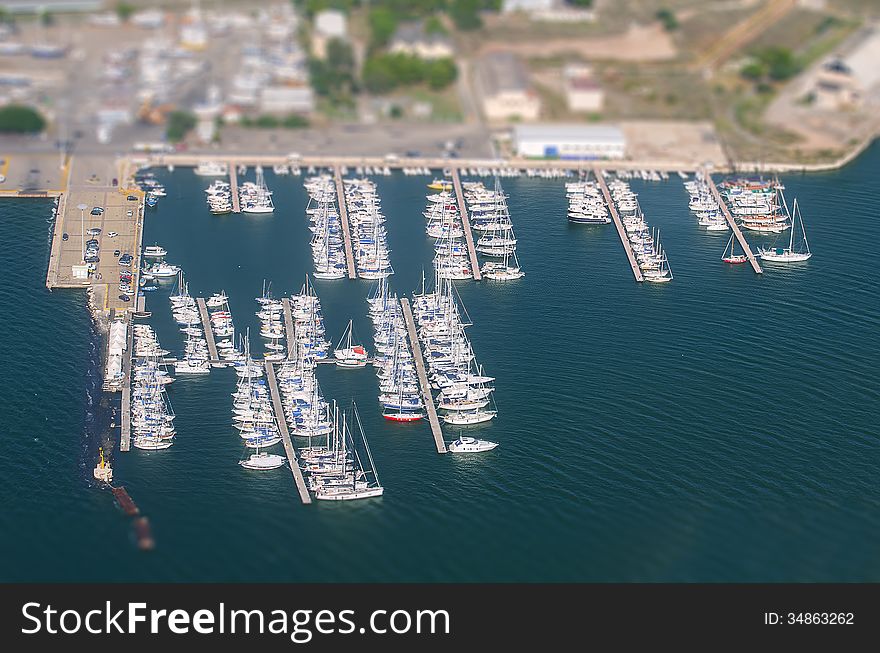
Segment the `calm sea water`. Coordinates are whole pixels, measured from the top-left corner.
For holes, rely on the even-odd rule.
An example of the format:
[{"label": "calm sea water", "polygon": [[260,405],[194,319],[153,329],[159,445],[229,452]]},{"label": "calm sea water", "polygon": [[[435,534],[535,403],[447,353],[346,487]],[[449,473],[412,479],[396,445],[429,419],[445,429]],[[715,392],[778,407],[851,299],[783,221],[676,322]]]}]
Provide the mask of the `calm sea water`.
[{"label": "calm sea water", "polygon": [[[376,402],[377,382],[372,370],[318,368],[327,398],[358,402],[386,495],[379,500],[302,507],[287,469],[256,475],[237,466],[243,448],[229,421],[235,373],[218,369],[203,379],[180,379],[169,388],[179,435],[171,450],[114,455],[115,472],[152,523],[158,549],[140,553],[109,493],[91,485],[91,467],[109,418],[96,389],[98,352],[83,294],[44,289],[52,203],[30,200],[0,202],[1,259],[4,272],[0,376],[4,390],[0,579],[11,580],[519,581],[849,581],[880,580],[880,491],[875,479],[880,459],[876,337],[880,320],[872,252],[880,237],[877,211],[880,146],[875,145],[854,164],[836,173],[784,176],[787,194],[800,200],[815,256],[806,265],[768,268],[763,276],[718,261],[728,236],[708,234],[695,224],[681,182],[633,183],[650,224],[660,227],[676,280],[661,286],[635,284],[613,227],[576,227],[566,223],[563,181],[504,179],[526,278],[508,285],[461,283],[461,295],[474,324],[469,330],[478,359],[496,379],[499,418],[480,433],[502,445],[491,453],[472,457],[436,454],[427,424],[384,424]],[[312,268],[301,177],[268,177],[278,208],[273,216],[210,216],[200,190],[208,183],[186,170],[160,173],[170,193],[147,218],[145,244],[162,243],[185,270],[194,295],[226,290],[238,328],[257,326],[255,299],[267,279],[277,295],[297,291]],[[393,177],[377,179],[388,223],[396,292],[410,293],[430,266],[431,247],[423,232],[424,178]],[[338,338],[349,318],[366,340],[370,333],[364,302],[369,282],[317,281],[330,338]],[[166,290],[147,297],[161,344],[177,352],[183,344],[170,316]]]}]

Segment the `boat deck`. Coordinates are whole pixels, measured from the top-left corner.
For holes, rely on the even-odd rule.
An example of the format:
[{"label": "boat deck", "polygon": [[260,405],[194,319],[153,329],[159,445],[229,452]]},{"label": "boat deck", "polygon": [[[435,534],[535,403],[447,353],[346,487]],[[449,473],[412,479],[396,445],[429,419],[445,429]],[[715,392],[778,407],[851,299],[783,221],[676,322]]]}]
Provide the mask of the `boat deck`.
[{"label": "boat deck", "polygon": [[705,176],[711,191],[723,214],[753,269],[756,274],[762,274],[763,270],[758,261],[741,230],[737,224],[726,203],[720,194],[711,175],[707,174]]},{"label": "boat deck", "polygon": [[295,327],[289,298],[284,298],[282,301],[283,308],[288,359],[292,360],[296,359],[297,355],[296,349],[297,345]]},{"label": "boat deck", "polygon": [[310,504],[312,499],[309,493],[301,470],[299,466],[296,451],[291,440],[280,396],[273,363],[267,360],[264,364],[266,372],[266,380],[269,387],[273,405],[287,459],[301,500],[303,504]]},{"label": "boat deck", "polygon": [[337,165],[333,167],[337,198],[337,204],[342,228],[347,270],[349,279],[357,279],[357,273],[355,266],[352,244],[343,184],[342,179],[341,166]]},{"label": "boat deck", "polygon": [[460,180],[459,169],[455,166],[452,170],[453,185],[459,208],[460,215],[463,227],[464,235],[467,246],[473,274],[474,280],[478,281],[482,279],[480,267],[477,255],[468,213]]},{"label": "boat deck", "polygon": [[118,504],[125,514],[129,516],[136,516],[140,514],[140,511],[123,485],[118,487],[112,487],[111,490]]},{"label": "boat deck", "polygon": [[409,337],[424,402],[436,448],[439,454],[448,453],[443,437],[441,427],[427,375],[421,348],[409,300],[401,297],[401,306]]},{"label": "boat deck", "polygon": [[219,361],[218,353],[210,319],[207,308],[205,299],[200,297],[196,299],[197,304],[200,315],[208,349],[209,356],[212,362]]},{"label": "boat deck", "polygon": [[639,266],[626,233],[625,229],[618,213],[614,202],[611,196],[602,172],[598,168],[595,172],[597,181],[617,230],[618,234],[631,267],[634,277],[637,282],[643,282],[644,278],[643,274]]},{"label": "boat deck", "polygon": [[228,169],[230,189],[232,208],[232,212],[237,214],[241,212],[238,184],[237,169],[233,161],[228,161]]}]

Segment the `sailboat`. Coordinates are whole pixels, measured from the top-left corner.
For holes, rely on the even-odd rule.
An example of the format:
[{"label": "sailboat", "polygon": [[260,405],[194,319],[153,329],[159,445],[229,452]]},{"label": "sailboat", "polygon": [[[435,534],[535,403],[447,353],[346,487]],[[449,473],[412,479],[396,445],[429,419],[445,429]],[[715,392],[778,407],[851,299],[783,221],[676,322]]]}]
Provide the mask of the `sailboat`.
[{"label": "sailboat", "polygon": [[256,470],[264,470],[275,469],[284,465],[285,458],[278,454],[271,454],[260,450],[259,444],[256,452],[250,455],[247,459],[239,461],[239,465],[247,469]]},{"label": "sailboat", "polygon": [[[800,262],[808,260],[812,255],[808,242],[803,221],[796,198],[793,205],[790,235],[788,247],[781,247],[763,248],[759,249],[759,256],[763,261],[778,262]],[[802,244],[799,248],[799,252],[795,250],[794,245],[795,222],[799,225],[802,236]]]},{"label": "sailboat", "polygon": [[315,499],[320,500],[343,501],[382,496],[385,491],[379,480],[369,446],[355,405],[352,401],[352,422],[357,424],[366,459],[362,460],[349,431],[345,413],[343,413],[341,426],[337,411],[334,409],[334,430],[333,435],[336,464],[330,474],[312,474]]},{"label": "sailboat", "polygon": [[741,264],[749,260],[745,253],[739,254],[734,254],[734,245],[735,235],[731,233],[731,236],[722,255],[722,261],[729,264]]},{"label": "sailboat", "polygon": [[337,367],[355,368],[366,367],[368,355],[363,345],[353,343],[353,322],[351,319],[348,325],[334,352]]}]

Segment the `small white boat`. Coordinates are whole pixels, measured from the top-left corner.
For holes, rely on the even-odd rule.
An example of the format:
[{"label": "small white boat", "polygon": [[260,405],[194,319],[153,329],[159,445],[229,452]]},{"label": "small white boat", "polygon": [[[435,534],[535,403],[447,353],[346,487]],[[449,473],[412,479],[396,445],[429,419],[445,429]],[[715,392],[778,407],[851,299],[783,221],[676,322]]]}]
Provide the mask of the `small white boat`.
[{"label": "small white boat", "polygon": [[465,436],[460,436],[459,438],[448,445],[448,451],[455,453],[472,453],[489,451],[497,447],[498,443]]},{"label": "small white boat", "polygon": [[248,459],[238,462],[241,466],[247,469],[260,470],[276,469],[284,465],[285,459],[283,456],[276,454],[271,454],[264,452],[259,452],[250,455]]},{"label": "small white boat", "polygon": [[94,478],[105,483],[111,483],[113,473],[109,462],[105,461],[102,447],[99,450],[99,456],[100,456],[98,465],[94,468],[93,473]]},{"label": "small white boat", "polygon": [[[790,231],[790,235],[789,242],[787,247],[782,247],[760,248],[758,255],[763,261],[788,263],[793,262],[802,262],[808,260],[812,255],[806,235],[802,217],[798,205],[796,198],[793,205],[792,227]],[[799,250],[795,249],[794,239],[795,229],[795,222],[799,225],[802,236],[802,243],[799,244]]]},{"label": "small white boat", "polygon": [[497,415],[497,411],[484,411],[478,410],[473,412],[467,411],[450,413],[442,416],[444,422],[451,425],[474,425],[490,421]]},{"label": "small white boat", "polygon": [[167,255],[167,250],[159,245],[147,246],[149,247],[144,248],[144,257],[155,258],[162,257]]}]

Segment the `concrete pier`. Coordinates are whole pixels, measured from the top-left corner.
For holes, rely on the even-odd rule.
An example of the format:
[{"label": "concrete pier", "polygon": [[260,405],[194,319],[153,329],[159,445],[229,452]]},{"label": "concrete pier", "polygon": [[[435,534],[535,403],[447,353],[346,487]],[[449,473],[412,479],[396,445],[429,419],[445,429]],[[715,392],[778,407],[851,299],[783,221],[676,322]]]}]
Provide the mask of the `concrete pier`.
[{"label": "concrete pier", "polygon": [[227,162],[228,169],[232,209],[232,213],[239,213],[241,212],[239,191],[238,186],[237,167],[233,161]]},{"label": "concrete pier", "polygon": [[756,257],[752,251],[741,230],[737,224],[728,207],[717,188],[714,181],[710,175],[706,174],[705,177],[714,197],[741,247],[748,259],[755,273],[762,275],[763,271]]},{"label": "concrete pier", "polygon": [[295,324],[292,315],[292,311],[289,298],[283,298],[282,302],[285,327],[285,334],[287,346],[287,355],[289,360],[293,360],[297,358],[297,345],[295,328]]},{"label": "concrete pier", "polygon": [[125,452],[129,451],[131,446],[131,374],[133,350],[133,324],[131,319],[127,319],[127,338],[126,349],[123,358],[123,374],[122,393],[120,405],[121,417],[121,424],[120,451]]},{"label": "concrete pier", "polygon": [[439,455],[447,452],[446,446],[443,439],[441,427],[433,399],[419,340],[410,304],[408,298],[400,298],[401,306],[409,337],[410,343],[422,393],[422,398],[424,402],[436,448]]},{"label": "concrete pier", "polygon": [[636,281],[643,282],[644,278],[633,251],[622,222],[616,208],[616,206],[611,196],[603,175],[601,171],[597,169],[595,173],[597,181],[618,232],[619,237],[623,246]]},{"label": "concrete pier", "polygon": [[303,504],[310,504],[312,500],[307,488],[302,472],[298,464],[297,455],[290,436],[278,388],[274,366],[271,361],[266,361],[265,366],[267,383],[269,387],[274,409],[287,459],[301,500]]},{"label": "concrete pier", "polygon": [[354,260],[348,216],[341,170],[341,166],[337,165],[333,167],[337,196],[337,203],[343,235],[347,270],[349,279],[357,279],[357,272]]},{"label": "concrete pier", "polygon": [[219,361],[218,353],[210,319],[207,309],[205,299],[200,297],[196,299],[199,312],[211,362],[215,362]]},{"label": "concrete pier", "polygon": [[465,240],[467,245],[474,279],[478,281],[482,278],[480,267],[476,251],[467,209],[460,180],[459,171],[456,166],[452,171],[453,184],[458,203],[460,215],[463,227]]}]

